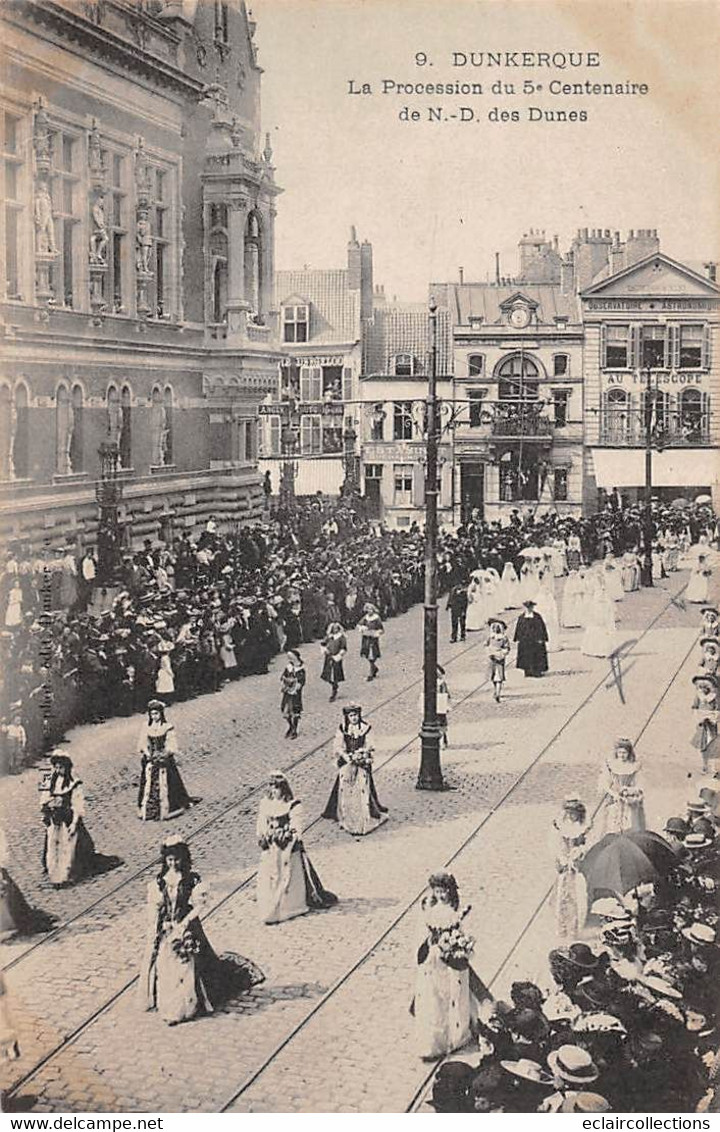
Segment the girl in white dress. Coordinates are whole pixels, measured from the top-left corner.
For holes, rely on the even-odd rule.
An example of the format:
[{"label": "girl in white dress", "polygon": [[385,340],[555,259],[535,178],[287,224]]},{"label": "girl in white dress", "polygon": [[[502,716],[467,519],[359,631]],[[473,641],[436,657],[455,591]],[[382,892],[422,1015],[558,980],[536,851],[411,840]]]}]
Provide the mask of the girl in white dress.
[{"label": "girl in white dress", "polygon": [[557,603],[554,593],[554,576],[550,570],[543,570],[539,576],[535,599],[536,603],[536,612],[542,616],[545,623],[548,635],[547,652],[558,652],[562,650],[562,643],[560,639],[560,623]]},{"label": "girl in white dress", "polygon": [[614,604],[605,590],[601,579],[596,578],[592,594],[589,598],[587,622],[580,649],[584,655],[598,657],[609,657],[617,648],[617,640]]},{"label": "girl in white dress", "polygon": [[469,907],[461,910],[457,884],[452,874],[440,873],[429,877],[430,892],[421,902],[420,944],[417,951],[417,969],[414,998],[410,1008],[415,1020],[416,1041],[419,1054],[423,1060],[435,1060],[463,1047],[471,1041],[480,1003],[490,995],[470,966],[469,958],[474,948],[474,940],[462,928],[462,921],[469,911]]},{"label": "girl in white dress", "polygon": [[584,605],[586,584],[584,568],[580,570],[571,570],[565,585],[562,602],[561,623],[564,628],[583,628],[585,618]]},{"label": "girl in white dress", "polygon": [[287,779],[282,773],[277,772],[270,776],[266,795],[260,802],[257,821],[257,835],[261,853],[257,881],[257,903],[261,919],[267,924],[275,924],[297,917],[315,909],[328,907],[338,899],[324,889],[306,853],[302,842],[303,820],[301,804],[294,796]]},{"label": "girl in white dress", "polygon": [[624,597],[624,592],[622,580],[622,573],[612,553],[608,553],[605,558],[603,565],[604,584],[609,597],[613,602],[622,601]]},{"label": "girl in white dress", "polygon": [[586,851],[586,839],[589,827],[585,805],[576,797],[567,797],[564,802],[561,815],[552,823],[552,846],[555,853],[556,867],[558,874],[555,891],[555,908],[558,940],[571,942],[578,939],[586,921],[588,901],[585,879],[579,868]]},{"label": "girl in white dress", "polygon": [[567,573],[567,549],[565,541],[562,537],[557,537],[552,544],[552,567],[555,578],[563,576]]},{"label": "girl in white dress", "polygon": [[343,720],[336,733],[334,744],[334,757],[338,772],[334,786],[323,814],[325,818],[337,821],[341,828],[356,836],[366,835],[376,829],[387,820],[387,809],[379,803],[372,772],[372,765],[374,749],[369,736],[372,726],[362,719],[362,711],[358,705],[349,705],[343,709]]},{"label": "girl in white dress", "polygon": [[484,590],[482,572],[478,570],[472,574],[470,584],[468,588],[468,605],[466,627],[468,631],[479,631],[484,628],[486,621],[484,599]]},{"label": "girl in white dress", "polygon": [[700,551],[697,556],[697,562],[692,571],[686,590],[686,601],[695,604],[705,604],[708,600],[708,586],[712,571],[709,566],[706,552]]},{"label": "girl in white dress", "polygon": [[486,624],[490,617],[498,615],[504,608],[501,595],[501,581],[500,576],[494,568],[489,567],[484,570],[482,577],[485,619]]},{"label": "girl in white dress", "polygon": [[617,739],[612,756],[607,759],[601,773],[599,785],[604,797],[598,817],[599,837],[612,833],[623,833],[627,831],[643,831],[646,827],[643,790],[636,785],[636,777],[640,768],[632,743],[627,739]]},{"label": "girl in white dress", "polygon": [[41,787],[43,820],[47,829],[42,863],[49,880],[56,887],[60,887],[86,876],[92,872],[95,853],[93,841],[84,825],[85,805],[81,780],[74,777],[72,760],[56,749],[50,756],[51,771],[47,782]]},{"label": "girl in white dress", "polygon": [[513,563],[507,560],[502,570],[500,592],[498,600],[503,609],[510,609],[519,608],[521,604],[520,594],[519,579]]}]

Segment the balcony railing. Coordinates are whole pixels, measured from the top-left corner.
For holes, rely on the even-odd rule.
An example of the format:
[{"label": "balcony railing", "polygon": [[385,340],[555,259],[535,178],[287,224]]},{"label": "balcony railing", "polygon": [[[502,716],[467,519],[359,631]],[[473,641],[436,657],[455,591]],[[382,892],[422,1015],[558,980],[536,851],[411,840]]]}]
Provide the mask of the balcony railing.
[{"label": "balcony railing", "polygon": [[530,406],[498,406],[491,422],[491,435],[495,438],[530,438],[552,439],[554,428],[554,423],[550,418],[541,415],[541,411],[538,407]]},{"label": "balcony railing", "polygon": [[[655,447],[687,447],[706,446],[711,444],[709,413],[690,415],[675,411],[669,411],[659,416],[654,422],[652,429],[652,439]],[[600,424],[600,443],[612,446],[643,446],[646,441],[646,425],[642,413],[610,412],[602,416]]]}]

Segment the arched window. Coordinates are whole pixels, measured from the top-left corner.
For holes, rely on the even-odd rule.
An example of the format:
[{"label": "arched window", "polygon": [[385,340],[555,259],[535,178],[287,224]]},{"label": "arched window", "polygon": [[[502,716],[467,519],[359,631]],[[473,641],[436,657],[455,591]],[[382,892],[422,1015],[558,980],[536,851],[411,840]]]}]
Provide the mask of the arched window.
[{"label": "arched window", "polygon": [[244,248],[244,292],[245,300],[249,303],[251,311],[258,319],[262,316],[262,236],[260,219],[257,211],[252,211],[248,216],[245,233]]},{"label": "arched window", "polygon": [[120,436],[118,442],[120,449],[120,468],[132,468],[132,395],[129,385],[124,385],[120,397]]},{"label": "arched window", "polygon": [[680,433],[683,439],[689,442],[699,441],[707,430],[707,414],[705,410],[705,400],[701,391],[694,388],[687,388],[680,394]]},{"label": "arched window", "polygon": [[73,410],[69,391],[66,385],[62,384],[56,389],[55,403],[56,449],[55,469],[57,475],[68,475],[72,471],[70,454],[73,436]]},{"label": "arched window", "polygon": [[468,356],[468,377],[479,377],[483,375],[484,371],[484,355],[480,354],[473,354]]},{"label": "arched window", "polygon": [[78,384],[74,384],[72,391],[71,401],[72,415],[72,433],[70,441],[69,454],[70,470],[74,473],[78,473],[84,470],[83,414],[83,405],[84,399],[82,387]]},{"label": "arched window", "polygon": [[120,401],[120,396],[116,386],[110,385],[107,391],[106,400],[107,419],[106,428],[106,439],[108,443],[117,445],[119,446],[122,423],[122,419]]},{"label": "arched window", "polygon": [[537,364],[531,358],[519,353],[504,360],[497,371],[498,381],[498,396],[501,401],[519,402],[533,400],[537,400],[540,376]]},{"label": "arched window", "polygon": [[11,391],[9,385],[3,383],[0,387],[0,480],[8,480],[12,478],[12,451],[13,429],[13,409]]},{"label": "arched window", "polygon": [[629,416],[628,393],[623,389],[615,387],[606,392],[605,401],[604,439],[609,443],[626,443],[629,436]]},{"label": "arched window", "polygon": [[[210,241],[211,271],[210,317],[212,322],[218,324],[222,323],[226,320],[228,293],[228,243],[227,234],[224,229],[216,229],[212,232]],[[226,211],[226,206],[213,206],[214,211],[222,207]]]},{"label": "arched window", "polygon": [[174,464],[173,456],[174,444],[173,428],[174,424],[173,397],[173,392],[172,387],[168,385],[164,391],[164,407],[165,413],[164,432],[162,445],[163,449],[163,464],[167,466]]},{"label": "arched window", "polygon": [[412,354],[397,354],[394,360],[394,372],[395,376],[412,376],[414,371],[414,360]]},{"label": "arched window", "polygon": [[151,466],[158,467],[164,466],[164,441],[166,430],[164,397],[159,387],[155,386],[152,391],[151,398]]},{"label": "arched window", "polygon": [[29,392],[27,386],[23,383],[16,385],[15,394],[15,426],[12,447],[12,467],[16,478],[24,479],[29,477]]}]

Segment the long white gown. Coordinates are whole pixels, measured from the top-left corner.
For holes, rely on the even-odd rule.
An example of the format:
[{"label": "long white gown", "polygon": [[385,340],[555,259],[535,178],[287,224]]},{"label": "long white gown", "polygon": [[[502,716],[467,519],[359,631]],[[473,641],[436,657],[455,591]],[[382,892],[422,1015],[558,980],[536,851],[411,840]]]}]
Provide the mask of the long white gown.
[{"label": "long white gown", "polygon": [[704,562],[698,562],[694,567],[687,586],[686,595],[686,601],[695,604],[705,604],[708,600],[708,587],[710,572],[708,565]]},{"label": "long white gown", "polygon": [[566,628],[580,628],[584,626],[585,620],[585,611],[584,607],[585,595],[585,578],[579,572],[575,571],[570,573],[565,585],[562,602],[561,619],[562,626]]},{"label": "long white gown", "polygon": [[543,577],[536,591],[536,612],[541,615],[545,623],[548,635],[547,652],[552,653],[562,651],[562,643],[560,637],[560,622],[557,602],[554,593],[554,576],[547,572]]},{"label": "long white gown", "polygon": [[604,582],[606,590],[611,600],[615,602],[623,600],[624,596],[624,590],[622,580],[622,573],[621,569],[613,558],[606,558],[603,567]]},{"label": "long white gown", "polygon": [[498,596],[498,600],[503,609],[510,609],[519,608],[521,604],[520,594],[519,579],[513,563],[507,561],[504,566],[501,577],[500,592]]},{"label": "long white gown", "polygon": [[603,799],[597,818],[598,839],[609,833],[623,833],[627,831],[642,831],[646,829],[643,793],[636,783],[636,778],[639,768],[638,761],[623,763],[611,757],[606,763],[600,775],[599,787],[603,794]]},{"label": "long white gown", "polygon": [[587,625],[581,643],[581,650],[585,656],[608,657],[617,649],[617,639],[614,603],[604,589],[599,584],[589,601]]},{"label": "long white gown", "polygon": [[468,607],[466,623],[466,627],[468,631],[478,631],[486,627],[487,617],[485,610],[484,589],[482,581],[480,578],[472,580],[468,589]]},{"label": "long white gown", "polygon": [[483,596],[484,602],[485,624],[490,617],[497,616],[503,612],[504,606],[501,602],[501,580],[499,575],[495,569],[487,568],[483,575]]},{"label": "long white gown", "polygon": [[579,867],[586,850],[585,844],[588,827],[586,823],[573,821],[564,817],[553,822],[551,842],[555,853],[558,876],[555,889],[555,908],[558,941],[571,943],[577,940],[584,927],[587,918],[588,904],[587,885]]},{"label": "long white gown", "polygon": [[478,1003],[470,988],[470,967],[459,970],[450,966],[442,959],[439,946],[433,942],[433,933],[439,929],[450,928],[460,922],[459,914],[448,905],[432,905],[426,896],[421,906],[420,944],[417,955],[418,962],[412,1011],[415,1019],[415,1037],[418,1056],[427,1059],[443,1056],[461,1048],[472,1040],[472,1025],[477,1017]]},{"label": "long white gown", "polygon": [[[295,850],[296,841],[302,837],[303,821],[301,804],[295,800],[263,798],[260,803],[257,822],[257,837],[271,844],[262,849],[258,870],[256,896],[260,917],[266,924],[276,924],[305,914],[310,910],[307,900],[305,878],[301,853]],[[272,841],[273,834],[281,826],[288,828],[294,839],[283,849]]]}]

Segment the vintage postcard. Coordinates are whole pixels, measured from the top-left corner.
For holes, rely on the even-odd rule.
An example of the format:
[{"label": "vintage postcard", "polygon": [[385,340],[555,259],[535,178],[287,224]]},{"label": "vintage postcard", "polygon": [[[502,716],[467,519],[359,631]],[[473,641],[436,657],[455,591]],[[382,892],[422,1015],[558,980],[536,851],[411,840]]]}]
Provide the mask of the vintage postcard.
[{"label": "vintage postcard", "polygon": [[714,0],[254,0],[122,0],[0,0],[2,324],[0,340],[0,1085],[3,1111],[38,1125],[67,1113],[66,1127],[178,1127],[198,1114],[580,1113],[610,1129],[617,1114],[684,1114],[702,1130],[717,1112],[720,961],[720,336],[719,2]]}]

